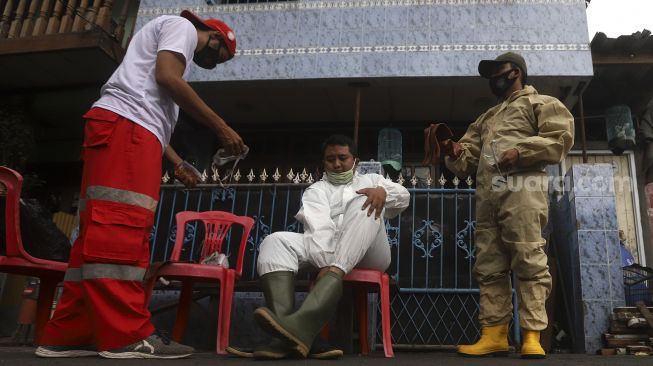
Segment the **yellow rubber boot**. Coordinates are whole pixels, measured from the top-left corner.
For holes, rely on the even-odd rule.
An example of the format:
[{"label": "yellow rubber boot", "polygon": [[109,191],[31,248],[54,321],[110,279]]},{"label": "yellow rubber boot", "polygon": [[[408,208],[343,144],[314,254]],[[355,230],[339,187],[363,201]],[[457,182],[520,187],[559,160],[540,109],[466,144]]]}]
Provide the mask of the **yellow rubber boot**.
[{"label": "yellow rubber boot", "polygon": [[540,331],[523,330],[523,342],[521,350],[521,357],[529,359],[538,359],[545,358],[546,356],[545,352],[541,346],[540,341]]},{"label": "yellow rubber boot", "polygon": [[460,345],[457,350],[458,354],[465,356],[479,357],[488,356],[508,356],[509,349],[508,340],[508,324],[502,324],[500,325],[483,327],[481,330],[481,338],[474,345]]}]

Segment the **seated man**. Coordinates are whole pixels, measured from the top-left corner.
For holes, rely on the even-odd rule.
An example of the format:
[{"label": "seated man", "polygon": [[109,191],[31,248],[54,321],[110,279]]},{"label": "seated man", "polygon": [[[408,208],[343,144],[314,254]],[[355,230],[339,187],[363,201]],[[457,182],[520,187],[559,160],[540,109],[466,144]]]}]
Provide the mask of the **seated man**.
[{"label": "seated man", "polygon": [[[257,350],[253,355],[258,358],[282,358],[292,354],[306,357],[316,336],[333,314],[342,293],[342,278],[355,267],[385,271],[391,263],[390,249],[383,218],[393,218],[409,205],[409,193],[404,187],[376,174],[359,175],[355,173],[357,150],[353,141],[345,136],[334,135],[327,138],[322,146],[323,162],[327,177],[307,188],[302,197],[302,207],[295,217],[304,225],[304,233],[276,232],[266,237],[261,244],[257,267],[267,306],[256,310],[254,316],[261,327],[278,339],[265,348]],[[294,314],[294,276],[303,265],[310,265],[320,269],[316,283],[299,309]]]}]

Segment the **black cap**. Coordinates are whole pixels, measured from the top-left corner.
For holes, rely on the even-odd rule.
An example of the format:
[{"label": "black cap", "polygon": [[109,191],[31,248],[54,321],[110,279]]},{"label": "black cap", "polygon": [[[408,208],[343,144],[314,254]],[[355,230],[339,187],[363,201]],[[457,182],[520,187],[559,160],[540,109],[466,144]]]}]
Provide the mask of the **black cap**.
[{"label": "black cap", "polygon": [[519,67],[525,77],[527,74],[527,70],[526,63],[523,57],[516,53],[511,52],[507,52],[498,56],[493,60],[481,60],[478,66],[478,71],[481,76],[489,79],[492,75],[495,70],[496,66],[509,62],[514,64]]}]

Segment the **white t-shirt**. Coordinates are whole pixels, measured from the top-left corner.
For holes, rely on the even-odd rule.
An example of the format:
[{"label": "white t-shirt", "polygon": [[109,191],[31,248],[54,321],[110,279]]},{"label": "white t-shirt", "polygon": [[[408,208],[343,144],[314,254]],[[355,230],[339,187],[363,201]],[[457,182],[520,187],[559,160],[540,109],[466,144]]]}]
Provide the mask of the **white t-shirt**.
[{"label": "white t-shirt", "polygon": [[102,86],[100,99],[94,103],[93,107],[100,107],[114,112],[142,126],[154,134],[160,141],[164,149],[168,144],[178,116],[179,108],[165,89],[158,85],[155,79],[156,60],[158,52],[166,50],[182,54],[186,60],[186,66],[183,77],[187,75],[198,40],[197,31],[191,22],[181,16],[160,16],[147,23],[133,36],[125,56],[122,62],[107,82]]}]

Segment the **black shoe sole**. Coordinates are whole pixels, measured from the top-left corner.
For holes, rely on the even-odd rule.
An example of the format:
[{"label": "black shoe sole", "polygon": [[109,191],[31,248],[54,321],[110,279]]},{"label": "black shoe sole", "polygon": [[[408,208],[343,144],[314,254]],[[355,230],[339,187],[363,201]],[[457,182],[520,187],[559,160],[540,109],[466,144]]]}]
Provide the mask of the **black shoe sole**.
[{"label": "black shoe sole", "polygon": [[521,358],[526,359],[545,359],[546,357],[546,355],[538,354],[523,354],[522,353]]},{"label": "black shoe sole", "polygon": [[260,327],[269,334],[286,341],[302,356],[305,358],[309,355],[309,347],[300,340],[285,329],[279,324],[263,309],[259,308],[254,313],[255,319]]}]

